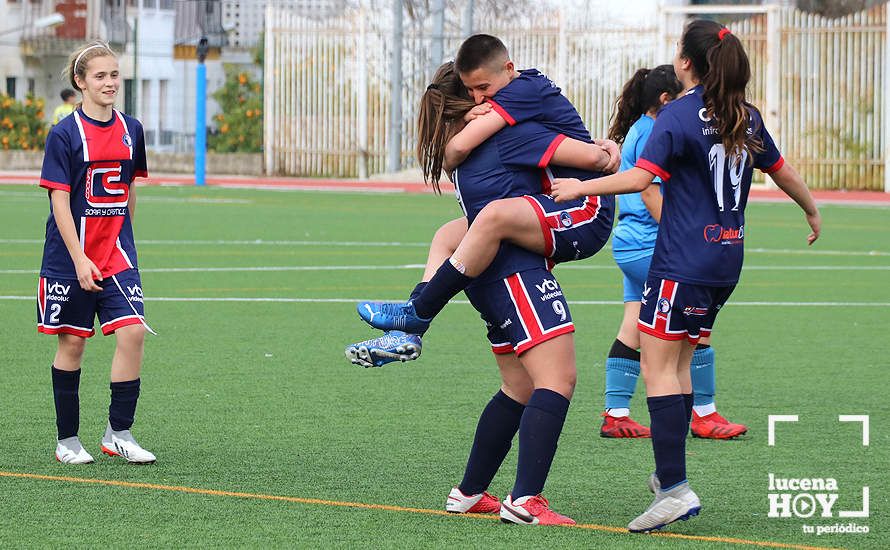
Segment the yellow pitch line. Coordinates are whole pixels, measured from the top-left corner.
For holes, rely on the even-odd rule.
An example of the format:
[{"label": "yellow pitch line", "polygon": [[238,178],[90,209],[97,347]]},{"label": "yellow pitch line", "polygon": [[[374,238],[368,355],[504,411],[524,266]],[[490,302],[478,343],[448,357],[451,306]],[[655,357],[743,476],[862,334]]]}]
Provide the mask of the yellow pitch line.
[{"label": "yellow pitch line", "polygon": [[[486,514],[452,514],[443,510],[438,510],[391,505],[330,500],[206,489],[192,487],[112,480],[96,479],[0,471],[0,477],[31,479],[145,489],[205,495],[288,502],[329,506],[413,513],[417,514],[497,520],[499,516]],[[800,550],[839,550],[832,548],[791,544],[768,541],[760,541],[727,537],[689,535],[673,533],[653,533],[648,536],[664,537],[709,542],[730,543],[743,545]],[[580,524],[565,527],[616,533],[628,533],[627,529],[618,527],[594,524]]]}]

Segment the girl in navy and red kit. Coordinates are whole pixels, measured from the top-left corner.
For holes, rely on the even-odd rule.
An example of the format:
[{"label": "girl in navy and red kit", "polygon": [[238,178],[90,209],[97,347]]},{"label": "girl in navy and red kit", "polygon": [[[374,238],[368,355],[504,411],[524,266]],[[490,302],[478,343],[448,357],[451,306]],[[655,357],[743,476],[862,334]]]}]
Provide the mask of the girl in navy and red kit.
[{"label": "girl in navy and red kit", "polygon": [[557,180],[550,193],[559,201],[594,194],[618,194],[645,190],[656,176],[661,177],[664,196],[659,230],[649,271],[642,293],[639,321],[642,372],[646,384],[656,471],[648,482],[656,498],[645,512],[629,523],[630,532],[647,532],[698,514],[702,504],[686,479],[685,442],[693,407],[689,365],[699,339],[710,334],[715,318],[737,284],[742,265],[745,230],[744,214],[754,167],[770,175],[774,182],[801,207],[812,230],[807,239],[811,245],[821,233],[820,214],[802,178],[783,158],[765,128],[759,110],[745,100],[745,89],[750,77],[749,61],[741,43],[730,31],[714,21],[695,20],[687,25],[679,43],[673,66],[686,92],[661,110],[643,151],[632,169],[596,180]]},{"label": "girl in navy and red kit", "polygon": [[94,334],[94,320],[97,315],[104,335],[115,334],[116,347],[111,367],[111,400],[108,424],[100,445],[102,453],[136,463],[153,463],[157,457],[140,446],[130,433],[140,389],[140,377],[145,331],[150,329],[144,320],[143,297],[132,228],[135,205],[134,177],[148,177],[142,124],[113,108],[121,82],[117,57],[105,42],[91,42],[71,54],[65,74],[74,88],[82,93],[82,102],[76,110],[49,131],[39,186],[48,190],[50,205],[37,297],[38,332],[57,335],[58,346],[51,370],[58,432],[56,460],[69,464],[86,464],[94,460],[79,441],[79,388],[80,370],[86,339]]}]

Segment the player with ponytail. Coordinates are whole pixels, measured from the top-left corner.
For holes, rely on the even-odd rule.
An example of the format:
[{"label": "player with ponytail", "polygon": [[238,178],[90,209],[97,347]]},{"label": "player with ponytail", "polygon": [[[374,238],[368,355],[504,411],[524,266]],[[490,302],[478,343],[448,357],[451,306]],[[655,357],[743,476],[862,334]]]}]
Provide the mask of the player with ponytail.
[{"label": "player with ponytail", "polygon": [[139,395],[145,330],[150,330],[144,319],[143,293],[138,268],[132,225],[135,208],[135,177],[147,177],[145,146],[141,122],[114,109],[121,77],[116,54],[105,42],[95,41],[78,48],[70,56],[64,76],[83,97],[77,108],[48,132],[40,183],[49,193],[50,211],[46,226],[44,251],[38,287],[38,332],[57,336],[58,346],[51,369],[57,428],[56,460],[66,464],[86,464],[94,461],[79,440],[79,391],[80,371],[86,340],[95,333],[94,324],[97,315],[104,335],[115,334],[116,348],[111,364],[111,401],[106,429],[100,445],[101,452],[135,463],[153,463],[155,455],[139,446],[130,432]]},{"label": "player with ponytail", "polygon": [[661,178],[664,197],[658,235],[643,293],[638,325],[641,345],[641,370],[646,384],[656,471],[648,480],[656,500],[627,526],[631,532],[647,532],[698,514],[702,505],[686,478],[685,442],[693,409],[690,364],[699,338],[710,335],[716,317],[736,286],[742,267],[746,207],[754,167],[770,175],[774,182],[802,208],[811,231],[806,240],[810,245],[820,236],[821,223],[820,213],[803,179],[782,157],[764,126],[760,112],[745,100],[745,89],[751,76],[748,59],[740,41],[728,29],[713,21],[694,20],[685,27],[673,64],[686,93],[661,110],[644,149],[633,168],[617,174],[583,182],[570,179],[557,180],[551,192],[558,202],[592,194],[615,194],[643,191],[657,177]]}]

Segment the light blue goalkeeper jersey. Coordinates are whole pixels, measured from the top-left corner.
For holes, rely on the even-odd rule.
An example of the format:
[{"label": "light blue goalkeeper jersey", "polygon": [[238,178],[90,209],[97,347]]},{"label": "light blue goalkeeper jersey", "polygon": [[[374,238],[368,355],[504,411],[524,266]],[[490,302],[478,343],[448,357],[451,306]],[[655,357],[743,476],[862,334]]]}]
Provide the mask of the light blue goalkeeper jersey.
[{"label": "light blue goalkeeper jersey", "polygon": [[[658,230],[658,224],[648,211],[639,193],[618,195],[619,210],[618,222],[613,232],[613,257],[617,263],[626,263],[653,256]],[[636,162],[643,150],[655,122],[653,118],[644,114],[630,127],[622,147],[620,171],[625,171],[635,166]],[[661,181],[655,178],[656,183]]]}]

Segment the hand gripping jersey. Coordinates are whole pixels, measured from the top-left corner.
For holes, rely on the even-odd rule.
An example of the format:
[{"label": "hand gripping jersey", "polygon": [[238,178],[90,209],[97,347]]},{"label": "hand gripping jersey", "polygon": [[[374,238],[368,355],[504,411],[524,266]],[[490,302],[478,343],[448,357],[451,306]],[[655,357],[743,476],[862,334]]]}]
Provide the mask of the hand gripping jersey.
[{"label": "hand gripping jersey", "polygon": [[697,86],[681,98],[672,102],[660,111],[646,146],[636,165],[660,177],[664,195],[661,222],[649,276],[686,283],[710,286],[729,286],[737,283],[742,266],[745,225],[744,215],[754,167],[769,174],[780,169],[784,161],[756,110],[749,108],[750,120],[748,132],[758,136],[764,152],[743,151],[741,155],[726,151],[704,108],[701,86]]},{"label": "hand gripping jersey", "polygon": [[[146,157],[142,125],[135,119],[115,110],[110,121],[102,122],[88,118],[80,108],[53,127],[48,135],[40,182],[41,187],[69,192],[71,210],[82,249],[102,273],[104,278],[138,266],[128,205],[130,186],[135,177],[147,177]],[[46,226],[46,237],[41,272],[41,277],[52,278],[77,279],[73,262],[59,232],[51,209]]]}]

